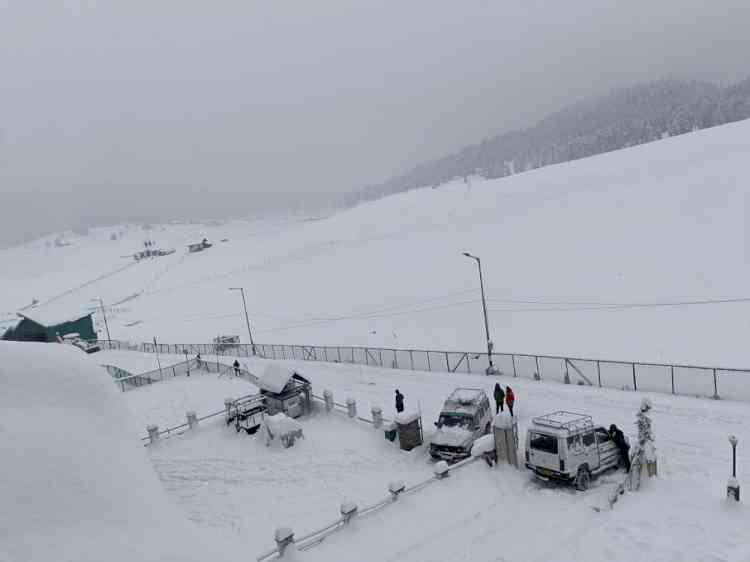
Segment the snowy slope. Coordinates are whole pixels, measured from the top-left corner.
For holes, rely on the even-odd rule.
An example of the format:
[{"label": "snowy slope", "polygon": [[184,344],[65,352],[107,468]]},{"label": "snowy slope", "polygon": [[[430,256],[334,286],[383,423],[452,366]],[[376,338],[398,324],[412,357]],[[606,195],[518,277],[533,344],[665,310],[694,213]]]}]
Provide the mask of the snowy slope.
[{"label": "snowy slope", "polygon": [[210,532],[191,523],[168,501],[138,440],[139,436],[115,387],[84,353],[70,346],[0,342],[0,372],[2,421],[0,431],[3,471],[0,488],[0,560],[9,562],[64,561],[69,562],[198,561],[214,555],[226,560],[238,549],[223,544]]},{"label": "snowy slope", "polygon": [[[96,231],[64,248],[47,248],[40,242],[2,252],[0,310],[10,312],[35,297],[43,300],[74,288],[52,304],[67,308],[91,306],[92,296],[114,304],[136,294],[140,296],[114,306],[110,314],[112,337],[136,340],[207,341],[218,333],[240,333],[247,342],[239,295],[228,287],[245,286],[256,340],[267,342],[374,345],[480,350],[484,339],[475,263],[459,254],[467,250],[483,257],[493,336],[498,351],[544,353],[748,367],[750,363],[746,343],[750,319],[748,302],[687,306],[599,309],[599,304],[664,302],[749,296],[750,267],[747,244],[748,175],[746,161],[750,146],[750,120],[493,181],[418,190],[363,205],[322,220],[266,226],[234,221],[217,226],[171,225],[146,233],[130,228],[118,242],[109,242],[106,231]],[[128,262],[118,256],[139,247],[146,235],[178,250],[177,254],[116,271]],[[184,244],[205,237],[212,241],[230,239],[200,254],[184,254]],[[566,310],[571,303],[584,303],[595,310]]]},{"label": "snowy slope", "polygon": [[[640,492],[625,495],[613,511],[595,512],[591,507],[605,507],[607,494],[622,473],[607,473],[586,493],[537,485],[525,471],[515,472],[506,467],[492,470],[480,461],[370,517],[357,521],[309,552],[297,553],[299,560],[414,560],[600,561],[747,561],[746,529],[750,516],[746,504],[728,504],[723,495],[731,464],[731,450],[725,436],[734,432],[744,444],[750,439],[746,422],[750,408],[746,404],[653,394],[653,419],[659,463],[659,478],[646,483]],[[291,449],[266,448],[261,439],[236,433],[221,421],[207,422],[196,432],[165,441],[147,450],[171,497],[199,524],[253,539],[250,554],[257,555],[273,546],[273,529],[289,524],[298,536],[334,520],[342,500],[371,504],[385,496],[389,481],[400,478],[413,485],[431,474],[432,468],[424,447],[405,453],[383,439],[382,433],[339,414],[321,414],[302,420],[306,438]],[[338,402],[355,397],[360,414],[368,418],[371,405],[382,406],[385,417],[393,417],[393,388],[405,393],[407,409],[421,409],[428,440],[444,398],[457,386],[480,387],[490,394],[496,379],[473,375],[402,372],[372,368],[290,362],[312,381],[315,394],[329,388]],[[532,416],[562,409],[589,413],[599,425],[615,423],[633,437],[635,416],[643,394],[504,378],[500,382],[514,387],[521,439]],[[207,386],[216,385],[219,395],[227,390],[226,380],[207,374],[200,380],[170,380],[147,388],[162,393],[177,382],[180,394],[190,395],[199,413],[214,409],[216,400],[208,397]],[[155,415],[182,422],[184,411],[167,402],[156,408],[144,388],[121,395],[137,416],[140,429]],[[739,482],[750,480],[750,448],[738,449]],[[256,360],[259,370],[266,361]]]}]

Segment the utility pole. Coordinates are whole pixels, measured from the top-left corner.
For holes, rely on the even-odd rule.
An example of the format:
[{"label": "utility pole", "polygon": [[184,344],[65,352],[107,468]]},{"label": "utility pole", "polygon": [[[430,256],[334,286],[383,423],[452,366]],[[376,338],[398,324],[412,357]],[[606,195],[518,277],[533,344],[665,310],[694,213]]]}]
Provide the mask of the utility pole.
[{"label": "utility pole", "polygon": [[238,287],[234,288],[230,288],[230,290],[239,290],[241,293],[246,323],[251,345],[252,353],[253,356],[256,356],[256,349],[253,338],[250,325],[249,318],[246,305],[246,301],[245,297],[244,288]]},{"label": "utility pole", "polygon": [[463,252],[463,255],[469,258],[476,260],[478,267],[481,293],[486,337],[488,361],[489,365],[486,371],[486,375],[495,375],[499,373],[494,366],[492,357],[493,343],[490,337],[488,321],[488,317],[486,303],[483,281],[483,275],[480,258],[467,252]]},{"label": "utility pole", "polygon": [[95,298],[91,301],[98,301],[100,305],[105,325],[106,332],[107,336],[108,345],[108,349],[111,349],[111,339],[106,316],[105,309],[102,298]]}]

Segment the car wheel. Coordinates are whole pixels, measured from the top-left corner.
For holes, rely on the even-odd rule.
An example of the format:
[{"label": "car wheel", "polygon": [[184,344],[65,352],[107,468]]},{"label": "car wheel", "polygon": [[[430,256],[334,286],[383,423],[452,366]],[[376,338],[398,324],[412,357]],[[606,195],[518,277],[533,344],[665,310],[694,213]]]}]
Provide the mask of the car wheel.
[{"label": "car wheel", "polygon": [[575,481],[575,485],[576,489],[580,491],[584,491],[588,490],[590,486],[590,482],[591,478],[590,473],[587,467],[580,467],[577,474]]}]

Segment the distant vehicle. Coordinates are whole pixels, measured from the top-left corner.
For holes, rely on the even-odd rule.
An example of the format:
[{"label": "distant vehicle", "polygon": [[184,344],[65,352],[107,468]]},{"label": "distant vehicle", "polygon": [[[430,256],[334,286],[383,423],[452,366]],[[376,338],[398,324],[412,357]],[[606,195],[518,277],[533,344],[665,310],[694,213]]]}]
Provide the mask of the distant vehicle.
[{"label": "distant vehicle", "polygon": [[70,333],[60,337],[61,343],[72,345],[80,349],[89,354],[97,352],[101,350],[101,346],[95,342],[89,342],[80,338],[79,333]]},{"label": "distant vehicle", "polygon": [[436,424],[437,429],[430,444],[430,454],[433,459],[453,462],[469,457],[473,443],[479,437],[490,432],[493,415],[488,396],[483,389],[469,388],[456,388],[445,401]]},{"label": "distant vehicle", "polygon": [[213,340],[215,352],[220,353],[231,349],[235,349],[240,343],[240,335],[220,335],[216,337]]},{"label": "distant vehicle", "polygon": [[552,479],[573,483],[578,490],[585,490],[589,488],[592,476],[598,475],[609,469],[618,467],[620,459],[620,453],[604,427],[594,426],[591,416],[565,411],[560,411],[533,418],[532,423],[527,432],[526,441],[525,466],[541,479]]},{"label": "distant vehicle", "polygon": [[213,245],[209,243],[205,237],[200,243],[192,244],[188,245],[188,253],[194,253],[199,252],[211,247]]}]

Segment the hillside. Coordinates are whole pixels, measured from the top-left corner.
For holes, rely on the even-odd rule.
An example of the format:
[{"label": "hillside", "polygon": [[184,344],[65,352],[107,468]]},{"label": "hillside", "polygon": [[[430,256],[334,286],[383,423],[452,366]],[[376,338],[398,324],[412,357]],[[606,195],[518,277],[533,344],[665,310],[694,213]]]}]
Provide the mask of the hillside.
[{"label": "hillside", "polygon": [[420,164],[402,175],[368,187],[352,195],[348,200],[350,204],[420,187],[438,185],[459,177],[479,175],[485,178],[499,178],[557,163],[569,161],[715,126],[750,118],[750,79],[723,89],[709,83],[665,80],[612,91],[608,94],[577,103],[543,119],[532,127],[500,134],[447,156]]},{"label": "hillside", "polygon": [[[750,120],[572,162],[546,167],[509,178],[411,191],[357,207],[321,220],[279,224],[232,222],[210,225],[166,225],[147,232],[132,227],[112,242],[109,229],[94,230],[87,236],[69,237],[70,246],[57,248],[42,241],[2,251],[0,307],[7,315],[35,299],[66,311],[95,308],[92,298],[102,298],[107,305],[113,339],[205,342],[221,333],[239,334],[247,341],[241,297],[229,287],[244,287],[256,340],[268,343],[296,343],[482,350],[484,335],[476,265],[460,254],[468,250],[482,257],[490,312],[490,326],[497,351],[559,354],[749,367],[747,301],[688,305],[676,303],[748,297],[750,273],[747,244],[748,183],[747,156],[750,151]],[[140,248],[146,236],[178,251],[173,255],[137,263],[121,256]],[[216,244],[203,253],[187,254],[185,245],[205,237]],[[101,335],[105,328],[97,315]]]}]

